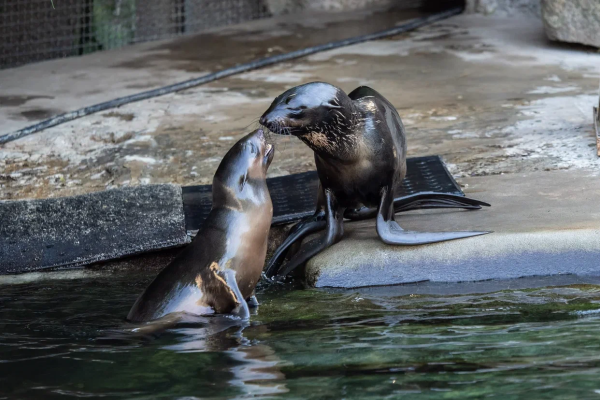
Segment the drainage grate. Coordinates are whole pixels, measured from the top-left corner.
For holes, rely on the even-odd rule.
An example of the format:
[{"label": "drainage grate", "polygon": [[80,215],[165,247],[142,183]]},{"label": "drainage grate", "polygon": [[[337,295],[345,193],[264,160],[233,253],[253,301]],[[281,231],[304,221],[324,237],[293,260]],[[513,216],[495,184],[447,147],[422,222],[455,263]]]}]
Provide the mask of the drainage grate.
[{"label": "drainage grate", "polygon": [[[316,171],[309,172],[268,179],[267,181],[274,207],[273,225],[284,224],[296,221],[313,213],[315,208],[318,183],[318,177]],[[460,195],[465,195],[446,168],[439,156],[413,157],[407,160],[407,175],[402,184],[399,196],[430,191]],[[198,230],[210,211],[212,194],[210,185],[192,186],[183,188],[183,199],[186,227],[188,231]]]}]

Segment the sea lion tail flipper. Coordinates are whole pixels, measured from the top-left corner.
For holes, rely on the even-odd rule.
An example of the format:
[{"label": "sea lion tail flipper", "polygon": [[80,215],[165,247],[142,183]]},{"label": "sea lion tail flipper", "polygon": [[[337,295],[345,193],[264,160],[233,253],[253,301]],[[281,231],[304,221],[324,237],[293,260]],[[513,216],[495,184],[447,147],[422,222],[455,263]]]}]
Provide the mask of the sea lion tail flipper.
[{"label": "sea lion tail flipper", "polygon": [[393,204],[395,213],[403,212],[420,209],[454,208],[469,209],[479,209],[483,206],[489,207],[490,204],[475,199],[453,194],[433,192],[422,192],[406,196],[395,198]]},{"label": "sea lion tail flipper", "polygon": [[434,243],[476,236],[488,234],[493,232],[487,231],[438,232],[426,232],[406,231],[399,227],[395,221],[380,222],[378,217],[377,224],[377,232],[382,241],[387,244],[398,245],[416,245]]},{"label": "sea lion tail flipper", "polygon": [[237,305],[231,313],[239,317],[243,320],[248,320],[250,317],[250,313],[248,305],[245,300],[237,284],[236,275],[235,271],[229,269],[222,272],[225,278],[226,283],[231,289],[235,295],[237,300]]},{"label": "sea lion tail flipper", "polygon": [[316,214],[303,221],[300,222],[291,229],[287,237],[282,244],[278,247],[273,255],[270,259],[265,270],[265,274],[268,278],[272,278],[277,272],[277,271],[283,262],[286,254],[289,249],[295,242],[300,241],[310,234],[322,230],[326,228],[326,222],[324,219],[324,214],[316,213]]},{"label": "sea lion tail flipper", "polygon": [[405,231],[398,225],[394,219],[394,202],[392,197],[390,188],[386,187],[382,191],[381,203],[378,211],[376,223],[377,232],[382,241],[388,244],[399,245],[415,245],[433,243],[482,235],[492,232],[479,231],[469,232],[425,232]]}]

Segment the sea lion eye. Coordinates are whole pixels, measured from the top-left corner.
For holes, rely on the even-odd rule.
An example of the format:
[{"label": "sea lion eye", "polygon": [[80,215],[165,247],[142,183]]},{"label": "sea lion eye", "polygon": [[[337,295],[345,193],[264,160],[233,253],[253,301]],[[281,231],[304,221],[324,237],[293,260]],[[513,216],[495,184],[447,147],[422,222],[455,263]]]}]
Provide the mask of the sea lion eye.
[{"label": "sea lion eye", "polygon": [[289,104],[291,100],[295,97],[295,95],[291,95],[287,97],[284,103],[287,105]]}]

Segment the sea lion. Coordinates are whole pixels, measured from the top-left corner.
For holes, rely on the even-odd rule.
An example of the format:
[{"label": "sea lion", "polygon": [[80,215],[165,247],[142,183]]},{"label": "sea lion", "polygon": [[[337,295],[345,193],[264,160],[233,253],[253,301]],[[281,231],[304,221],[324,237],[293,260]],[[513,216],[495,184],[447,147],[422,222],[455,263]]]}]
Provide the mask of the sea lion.
[{"label": "sea lion", "polygon": [[128,320],[138,322],[154,320],[173,313],[185,313],[199,315],[233,313],[246,320],[249,316],[248,302],[256,304],[254,289],[260,278],[266,256],[268,235],[272,218],[273,208],[266,182],[266,172],[273,158],[273,146],[267,143],[263,130],[259,129],[242,138],[226,154],[215,173],[212,186],[212,209],[192,242],[158,275],[137,300],[127,316]]},{"label": "sea lion", "polygon": [[[400,116],[392,104],[374,89],[362,86],[347,94],[337,87],[323,82],[314,82],[292,88],[277,97],[258,122],[275,133],[296,136],[314,151],[316,167],[320,181],[316,213],[296,226],[271,259],[265,275],[283,277],[319,252],[343,238],[343,218],[361,219],[376,216],[376,227],[378,235],[386,244],[413,245],[431,243],[480,235],[490,232],[419,232],[405,231],[395,222],[395,212],[418,207],[419,203],[427,208],[479,208],[487,203],[454,195],[430,193],[395,199],[394,194],[406,173],[406,135]],[[279,268],[288,247],[294,242],[325,227],[326,231],[318,238],[303,245],[284,268]]]}]

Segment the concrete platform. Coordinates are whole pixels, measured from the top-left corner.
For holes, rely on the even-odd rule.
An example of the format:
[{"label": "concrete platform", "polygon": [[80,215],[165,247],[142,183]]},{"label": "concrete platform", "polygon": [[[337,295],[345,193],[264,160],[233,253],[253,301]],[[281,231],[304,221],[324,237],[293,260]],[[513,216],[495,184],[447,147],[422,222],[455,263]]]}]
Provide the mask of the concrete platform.
[{"label": "concrete platform", "polygon": [[[133,104],[68,123],[0,147],[0,199],[46,198],[87,193],[112,188],[155,183],[208,184],[222,156],[236,140],[250,130],[275,96],[291,86],[317,80],[332,82],[348,92],[361,84],[373,86],[395,104],[407,128],[409,156],[440,154],[467,194],[492,203],[493,208],[475,212],[431,212],[402,215],[399,221],[408,230],[457,230],[490,229],[496,232],[487,236],[427,246],[400,248],[384,245],[374,235],[372,221],[346,225],[347,238],[311,261],[307,268],[309,283],[319,286],[349,287],[422,281],[449,282],[554,274],[597,274],[600,270],[600,220],[599,213],[600,163],[598,156],[591,107],[598,104],[598,83],[600,76],[600,54],[590,49],[556,44],[546,38],[541,20],[531,17],[493,17],[478,15],[462,15],[408,34],[334,50],[215,82],[202,87]],[[25,121],[22,112],[54,106],[62,111],[201,74],[237,60],[291,50],[299,44],[348,36],[381,29],[412,17],[398,14],[376,26],[363,13],[336,15],[337,21],[304,20],[294,24],[260,25],[247,24],[210,33],[215,41],[208,45],[203,35],[156,44],[146,44],[118,51],[0,71],[0,84],[9,96],[52,96],[56,99],[36,98],[16,105],[13,98],[0,107],[7,122],[2,129],[13,130],[35,120]],[[297,139],[278,137],[270,177],[314,169],[313,152]],[[236,45],[217,60],[225,42]]]},{"label": "concrete platform", "polygon": [[475,211],[421,211],[398,215],[397,221],[404,229],[423,231],[464,230],[491,230],[495,233],[478,237],[421,246],[389,246],[380,241],[376,234],[374,221],[364,221],[345,224],[345,235],[343,240],[307,262],[306,275],[309,285],[319,287],[356,287],[411,283],[423,281],[440,282],[458,282],[568,274],[585,275],[600,275],[600,186],[596,177],[581,171],[524,173],[464,179],[469,189],[467,195],[491,203],[493,207]]}]

